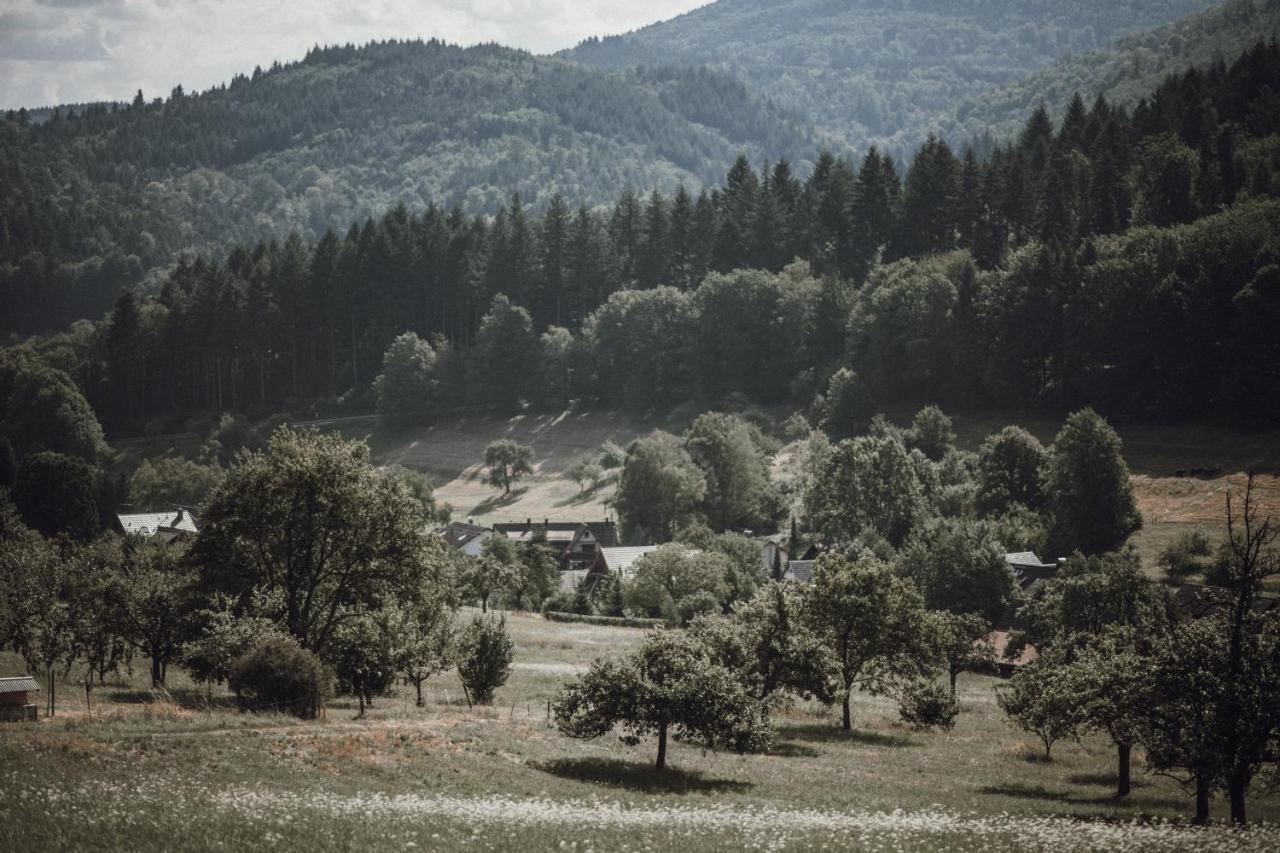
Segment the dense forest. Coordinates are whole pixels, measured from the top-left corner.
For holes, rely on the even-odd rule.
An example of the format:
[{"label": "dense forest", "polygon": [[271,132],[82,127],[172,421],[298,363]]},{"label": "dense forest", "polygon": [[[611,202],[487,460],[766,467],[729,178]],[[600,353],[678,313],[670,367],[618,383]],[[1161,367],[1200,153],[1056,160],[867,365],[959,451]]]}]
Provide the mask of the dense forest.
[{"label": "dense forest", "polygon": [[1157,86],[1166,75],[1236,56],[1260,39],[1280,36],[1280,0],[1230,0],[1225,3],[1154,29],[1127,36],[1106,47],[1079,55],[1070,55],[1014,81],[988,90],[962,103],[941,123],[945,133],[958,139],[990,135],[999,140],[1017,132],[1026,115],[1040,104],[1047,104],[1058,120],[1073,91],[1104,95],[1114,105],[1131,106]]},{"label": "dense forest", "polygon": [[[1172,76],[1131,111],[1073,98],[1057,126],[1043,109],[1033,114],[1017,139],[982,160],[931,137],[900,177],[893,162],[872,149],[856,163],[824,153],[803,182],[782,161],[757,170],[741,157],[714,191],[622,195],[609,210],[572,209],[554,197],[543,216],[526,211],[518,194],[491,218],[431,207],[419,216],[400,208],[309,244],[300,238],[235,247],[225,259],[184,258],[152,298],[125,292],[105,319],[35,341],[27,358],[74,378],[111,432],[178,428],[189,418],[235,409],[260,416],[276,411],[367,406],[390,344],[407,332],[418,338],[404,345],[430,375],[424,389],[434,404],[465,404],[509,410],[522,399],[541,406],[579,399],[645,411],[681,400],[719,401],[736,394],[760,402],[791,401],[842,433],[882,402],[904,398],[1057,410],[1088,403],[1114,415],[1150,418],[1228,417],[1246,421],[1280,417],[1275,328],[1280,316],[1280,115],[1280,44],[1255,45],[1239,59]],[[25,267],[5,281],[4,304],[39,315],[45,282]]]},{"label": "dense forest", "polygon": [[1169,71],[1234,56],[1280,21],[1280,0],[1237,0],[1108,46],[1118,36],[1201,8],[1202,0],[1174,0],[1159,4],[958,4],[944,13],[921,3],[769,4],[725,0],[621,39],[588,42],[557,60],[487,44],[467,49],[436,42],[392,42],[315,48],[301,61],[239,76],[207,92],[141,93],[119,104],[77,104],[8,114],[0,127],[0,279],[42,292],[40,305],[0,316],[0,334],[46,332],[106,311],[122,286],[157,293],[167,267],[182,250],[220,256],[232,245],[301,237],[306,243],[402,205],[417,214],[429,206],[492,215],[518,191],[527,209],[542,213],[557,192],[573,206],[611,204],[624,187],[673,195],[682,183],[692,192],[714,185],[739,152],[757,163],[788,159],[797,176],[808,176],[820,147],[851,158],[873,143],[900,171],[930,131],[987,159],[996,141],[1010,138],[1041,101],[1058,120],[1073,91],[1130,107]]},{"label": "dense forest", "polygon": [[682,182],[694,186],[713,182],[737,153],[770,159],[817,146],[803,121],[747,91],[743,84],[706,69],[650,70],[613,74],[491,45],[463,49],[432,40],[314,49],[300,62],[236,77],[228,84],[197,95],[177,87],[164,99],[138,95],[131,104],[89,106],[36,122],[22,112],[10,112],[0,124],[0,277],[43,278],[46,301],[37,312],[0,319],[0,331],[46,330],[107,309],[119,286],[138,284],[148,269],[169,262],[178,249],[221,253],[234,241],[282,240],[292,232],[310,240],[401,203],[418,210],[431,201],[473,213],[492,213],[515,190],[540,209],[555,192],[586,204],[610,200],[622,186],[656,187],[671,192]]},{"label": "dense forest", "polygon": [[[872,144],[896,158],[907,158],[929,131],[960,141],[960,127],[950,119],[957,105],[1068,54],[1082,54],[1105,46],[1121,36],[1162,25],[1213,5],[1211,0],[1167,0],[1117,3],[1098,0],[959,0],[941,4],[930,0],[720,0],[678,17],[622,36],[588,40],[564,55],[579,61],[615,70],[662,62],[694,65],[711,64],[812,118],[830,144],[862,150]],[[1079,89],[1091,97],[1095,88]]]}]

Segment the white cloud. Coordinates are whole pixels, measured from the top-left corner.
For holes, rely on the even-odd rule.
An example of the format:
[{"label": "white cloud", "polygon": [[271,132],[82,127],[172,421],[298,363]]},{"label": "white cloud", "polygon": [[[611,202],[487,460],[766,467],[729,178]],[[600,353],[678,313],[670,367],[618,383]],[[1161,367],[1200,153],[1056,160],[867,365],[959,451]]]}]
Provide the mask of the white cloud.
[{"label": "white cloud", "polygon": [[314,44],[361,43],[375,39],[433,37],[464,44],[492,41],[541,53],[568,47],[589,36],[622,32],[702,6],[707,0],[366,0],[358,3],[337,0],[273,3],[268,0],[0,0],[0,108],[98,100],[127,100],[140,88],[149,97],[167,94],[179,82],[189,91],[204,89],[261,66],[298,59]]}]

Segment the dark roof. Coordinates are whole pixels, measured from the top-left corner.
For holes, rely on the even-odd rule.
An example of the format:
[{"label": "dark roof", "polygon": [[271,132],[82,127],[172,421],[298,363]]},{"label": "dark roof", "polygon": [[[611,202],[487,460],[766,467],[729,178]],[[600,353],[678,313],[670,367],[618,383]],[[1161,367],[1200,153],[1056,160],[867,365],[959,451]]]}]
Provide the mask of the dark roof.
[{"label": "dark roof", "polygon": [[514,539],[524,539],[531,538],[539,532],[544,533],[548,542],[569,543],[578,536],[581,530],[586,528],[602,547],[613,547],[617,545],[616,521],[593,522],[553,521],[545,519],[539,523],[527,518],[524,522],[514,522],[498,523],[494,525],[493,530]]},{"label": "dark roof", "polygon": [[1037,582],[1055,576],[1059,566],[1055,563],[1043,563],[1034,552],[1016,552],[1004,554],[1004,559],[1010,567],[1022,588],[1026,591]]},{"label": "dark roof", "polygon": [[36,691],[40,689],[38,684],[34,678],[29,676],[22,676],[20,677],[8,677],[0,678],[0,694]]},{"label": "dark roof", "polygon": [[481,526],[465,522],[454,521],[447,525],[442,535],[447,544],[455,548],[461,548],[476,537],[488,532],[488,529]]}]

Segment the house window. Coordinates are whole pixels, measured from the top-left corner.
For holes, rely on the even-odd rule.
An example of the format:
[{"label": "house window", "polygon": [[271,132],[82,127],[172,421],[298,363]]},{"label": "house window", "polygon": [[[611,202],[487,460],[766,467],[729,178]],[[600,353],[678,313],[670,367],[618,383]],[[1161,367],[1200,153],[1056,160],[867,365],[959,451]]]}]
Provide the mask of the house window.
[{"label": "house window", "polygon": [[580,550],[584,553],[595,553],[595,545],[588,543],[580,543]]}]

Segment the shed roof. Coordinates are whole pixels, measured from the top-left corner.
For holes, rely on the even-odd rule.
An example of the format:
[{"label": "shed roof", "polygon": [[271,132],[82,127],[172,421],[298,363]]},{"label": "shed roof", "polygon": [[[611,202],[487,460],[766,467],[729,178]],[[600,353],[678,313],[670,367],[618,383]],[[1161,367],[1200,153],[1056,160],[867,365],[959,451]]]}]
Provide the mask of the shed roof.
[{"label": "shed roof", "polygon": [[40,689],[38,684],[34,677],[27,676],[9,677],[0,678],[0,694],[36,691]]}]

